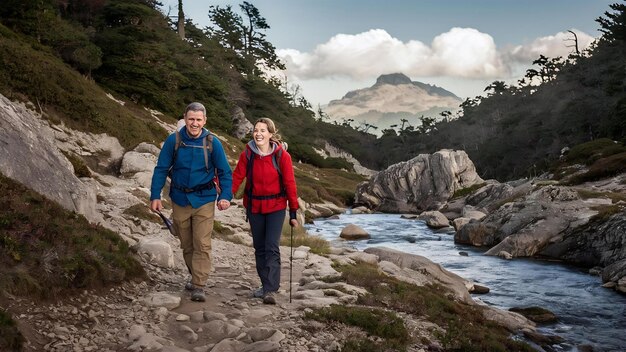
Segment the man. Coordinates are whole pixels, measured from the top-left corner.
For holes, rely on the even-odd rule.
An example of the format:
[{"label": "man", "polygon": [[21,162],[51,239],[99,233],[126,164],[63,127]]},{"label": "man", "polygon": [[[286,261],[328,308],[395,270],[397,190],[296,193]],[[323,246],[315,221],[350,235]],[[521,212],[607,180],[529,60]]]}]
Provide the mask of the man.
[{"label": "man", "polygon": [[[172,201],[174,230],[180,239],[185,262],[192,276],[191,281],[185,285],[185,289],[192,291],[191,300],[196,301],[205,301],[204,287],[207,281],[211,268],[211,236],[214,220],[215,202],[217,197],[217,209],[222,210],[229,208],[232,195],[232,173],[222,145],[218,138],[209,135],[209,131],[203,128],[206,123],[206,109],[202,104],[195,102],[188,105],[184,114],[185,126],[177,133],[170,134],[165,141],[153,173],[151,189],[151,210],[156,212],[162,210],[161,191],[169,174],[171,179],[170,190],[170,197]],[[213,176],[217,176],[222,193],[218,194]]]}]

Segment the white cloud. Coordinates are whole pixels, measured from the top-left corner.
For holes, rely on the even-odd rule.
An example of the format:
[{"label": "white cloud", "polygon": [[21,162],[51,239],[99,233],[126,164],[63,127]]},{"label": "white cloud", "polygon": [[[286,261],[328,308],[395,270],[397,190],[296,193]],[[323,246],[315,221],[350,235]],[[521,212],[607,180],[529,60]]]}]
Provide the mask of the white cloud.
[{"label": "white cloud", "polygon": [[[538,38],[527,44],[515,46],[507,51],[507,55],[512,61],[516,61],[522,63],[528,63],[538,58],[541,54],[548,57],[555,57],[559,56],[566,57],[574,51],[574,36],[568,32],[559,32],[558,34]],[[575,29],[571,30],[576,33],[578,40],[578,47],[581,52],[588,47],[596,39],[585,33]]]},{"label": "white cloud", "polygon": [[[527,44],[497,48],[493,39],[490,35],[471,28],[454,28],[435,37],[430,45],[414,40],[403,42],[381,29],[374,29],[354,35],[340,34],[334,36],[325,43],[319,45],[311,52],[302,52],[292,49],[277,50],[277,54],[287,65],[286,77],[301,86],[306,97],[315,104],[324,103],[342,96],[348,91],[372,85],[380,74],[400,72],[414,79],[438,85],[450,90],[463,97],[480,95],[488,84],[496,80],[502,80],[513,85],[541,54],[549,57],[566,56],[573,50],[567,47],[571,42],[565,40],[573,37],[571,33],[563,32],[550,36],[538,38]],[[572,30],[577,33],[580,51],[588,47],[594,38],[584,32]]]},{"label": "white cloud", "polygon": [[403,42],[393,37],[381,29],[373,29],[356,35],[338,34],[325,43],[318,45],[312,53],[305,53],[292,49],[277,50],[278,55],[286,63],[289,73],[301,79],[308,79],[337,76],[345,76],[357,79],[368,77],[375,77],[381,74],[396,72],[401,72],[411,76],[449,76],[471,78],[497,77],[507,73],[508,69],[501,59],[491,36],[471,28],[452,28],[451,30],[436,37],[430,46],[415,40]]},{"label": "white cloud", "polygon": [[[354,79],[362,79],[376,77],[382,74],[401,72],[410,76],[429,77],[450,77],[474,79],[502,79],[511,76],[522,64],[526,67],[541,54],[549,57],[566,56],[573,51],[572,33],[561,32],[554,35],[537,38],[528,44],[513,46],[498,50],[492,36],[472,28],[460,28],[456,27],[435,37],[430,45],[414,40],[405,42],[393,37],[382,29],[374,29],[354,35],[338,34],[308,53],[292,49],[281,49],[277,51],[278,56],[286,63],[288,75],[301,80],[331,77],[346,77]],[[589,46],[595,38],[583,32],[574,29],[577,35],[579,47],[581,51]]]}]

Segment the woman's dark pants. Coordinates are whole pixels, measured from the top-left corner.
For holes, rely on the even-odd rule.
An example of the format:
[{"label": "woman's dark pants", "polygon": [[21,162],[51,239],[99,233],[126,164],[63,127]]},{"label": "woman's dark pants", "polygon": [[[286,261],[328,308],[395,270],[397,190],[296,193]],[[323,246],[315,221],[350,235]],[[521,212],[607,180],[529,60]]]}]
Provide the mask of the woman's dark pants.
[{"label": "woman's dark pants", "polygon": [[280,277],[281,263],[279,246],[285,214],[284,209],[270,214],[250,214],[249,218],[255,252],[257,272],[261,280],[264,292],[269,292],[278,291],[280,284]]}]

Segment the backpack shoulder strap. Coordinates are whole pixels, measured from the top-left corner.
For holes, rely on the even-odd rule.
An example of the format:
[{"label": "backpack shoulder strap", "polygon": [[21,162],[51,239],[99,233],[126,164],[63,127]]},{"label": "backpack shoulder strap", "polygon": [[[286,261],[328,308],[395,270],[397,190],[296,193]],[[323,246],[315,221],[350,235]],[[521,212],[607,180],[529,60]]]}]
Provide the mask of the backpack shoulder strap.
[{"label": "backpack shoulder strap", "polygon": [[180,133],[177,129],[175,132],[175,141],[174,152],[176,153],[178,151],[181,141]]},{"label": "backpack shoulder strap", "polygon": [[274,168],[276,169],[280,177],[281,175],[282,177],[282,173],[281,171],[279,162],[281,159],[283,153],[283,149],[280,149],[278,152],[273,154],[272,156],[272,160]]},{"label": "backpack shoulder strap", "polygon": [[214,134],[210,133],[203,139],[203,149],[205,165],[207,172],[209,172],[209,164],[208,162],[209,154],[212,154],[213,146],[212,147],[213,141],[213,135]]},{"label": "backpack shoulder strap", "polygon": [[172,161],[170,166],[168,170],[168,175],[171,179],[171,176],[172,170],[176,161],[177,154],[181,141],[180,133],[177,129],[175,132],[175,140],[174,151]]}]

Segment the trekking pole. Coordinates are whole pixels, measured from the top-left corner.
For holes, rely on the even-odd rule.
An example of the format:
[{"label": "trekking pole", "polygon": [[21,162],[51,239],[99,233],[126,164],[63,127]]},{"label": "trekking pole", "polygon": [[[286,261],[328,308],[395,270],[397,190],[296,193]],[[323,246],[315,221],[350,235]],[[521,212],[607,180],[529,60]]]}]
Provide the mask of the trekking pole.
[{"label": "trekking pole", "polygon": [[293,225],[292,227],[290,223],[290,265],[289,292],[289,303],[293,302],[292,301],[292,273],[293,253]]}]

